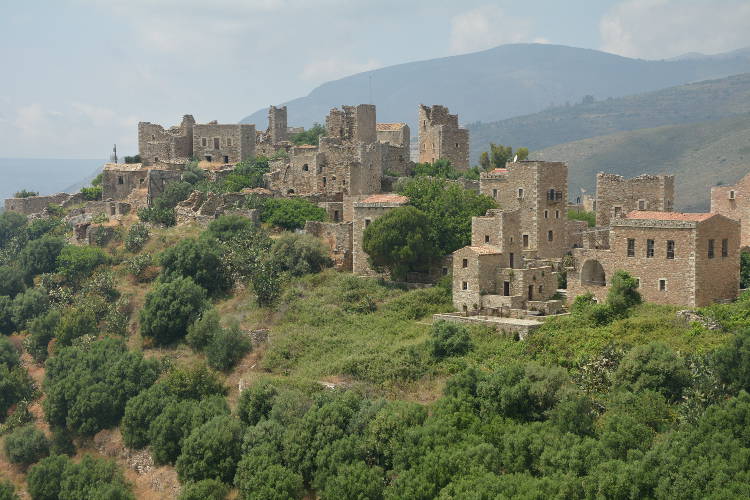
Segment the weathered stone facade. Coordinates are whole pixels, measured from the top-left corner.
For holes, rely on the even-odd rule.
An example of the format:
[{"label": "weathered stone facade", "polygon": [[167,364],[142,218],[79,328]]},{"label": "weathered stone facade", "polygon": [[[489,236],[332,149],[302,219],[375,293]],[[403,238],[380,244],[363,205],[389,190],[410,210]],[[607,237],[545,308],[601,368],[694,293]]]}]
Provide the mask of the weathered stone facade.
[{"label": "weathered stone facade", "polygon": [[192,223],[196,223],[200,225],[206,225],[221,215],[239,215],[248,218],[255,224],[260,224],[260,215],[258,209],[239,209],[235,208],[237,204],[245,198],[245,194],[235,193],[230,193],[218,194],[210,192],[193,191],[186,200],[179,203],[175,208],[176,221],[181,224]]},{"label": "weathered stone facade", "polygon": [[287,120],[287,110],[286,106],[278,107],[274,106],[270,106],[268,113],[268,128],[264,131],[256,131],[256,155],[261,156],[272,157],[280,151],[284,151],[288,153],[291,148],[292,144],[289,140],[290,135]]},{"label": "weathered stone facade", "polygon": [[352,271],[352,232],[353,222],[335,223],[312,221],[307,221],[304,228],[305,233],[315,236],[323,240],[329,249],[329,255],[334,263],[334,268],[340,271]]},{"label": "weathered stone facade", "polygon": [[428,106],[420,105],[418,110],[419,128],[419,162],[423,163],[427,162],[431,163],[439,159],[448,159],[457,170],[467,170],[469,166],[469,133],[467,129],[459,127],[457,115],[449,114],[448,108],[440,105]]},{"label": "weathered stone facade", "polygon": [[193,128],[195,121],[192,115],[184,115],[181,124],[167,129],[160,125],[142,121],[138,125],[138,134],[139,154],[144,165],[149,165],[172,160],[180,160],[187,161],[192,157],[193,147]]},{"label": "weathered stone facade", "polygon": [[142,164],[123,164],[109,163],[104,166],[102,178],[102,198],[105,200],[125,200],[135,189],[147,189],[146,179],[150,170]]},{"label": "weathered stone facade", "polygon": [[750,174],[748,174],[734,185],[728,186],[715,186],[711,187],[711,212],[720,214],[732,219],[739,221],[741,225],[741,240],[740,244],[742,248],[750,247]]},{"label": "weathered stone facade", "polygon": [[368,258],[363,249],[363,234],[365,229],[370,223],[391,210],[406,205],[410,199],[406,197],[394,194],[380,194],[366,197],[360,201],[353,202],[352,251],[352,266],[354,274],[367,275],[375,274],[368,264]]},{"label": "weathered stone facade", "polygon": [[568,231],[566,210],[568,197],[567,174],[567,164],[560,162],[530,161],[508,162],[505,169],[497,169],[480,175],[480,193],[492,197],[503,210],[520,210],[521,243],[522,249],[525,253],[532,252],[540,258],[560,258],[572,245],[567,240]]},{"label": "weathered stone facade", "polygon": [[368,104],[362,104],[355,106],[342,106],[341,109],[335,108],[331,109],[326,119],[326,137],[339,139],[343,142],[361,142],[366,144],[370,144],[377,141],[376,127],[376,110],[374,105]]},{"label": "weathered stone facade", "polygon": [[408,175],[411,166],[410,155],[410,129],[406,123],[376,123],[377,140],[383,145],[383,156],[384,172],[389,174]]},{"label": "weathered stone facade", "polygon": [[4,207],[6,211],[14,211],[25,215],[29,215],[43,212],[49,205],[62,205],[75,195],[64,193],[56,193],[58,194],[43,196],[34,196],[22,198],[9,198],[4,200]]},{"label": "weathered stone facade", "polygon": [[254,158],[255,156],[256,136],[255,125],[249,124],[219,124],[214,121],[207,124],[197,124],[193,126],[193,155],[203,161],[214,163],[235,163]]},{"label": "weathered stone facade", "polygon": [[596,178],[596,199],[594,203],[597,226],[608,226],[613,219],[625,216],[628,212],[636,210],[645,211],[663,211],[672,212],[674,205],[674,175],[642,175],[629,179],[619,175],[599,172]]},{"label": "weathered stone facade", "polygon": [[618,269],[626,271],[639,280],[639,290],[644,300],[657,303],[701,307],[717,301],[733,300],[737,297],[739,286],[739,252],[740,232],[739,223],[719,214],[690,214],[671,212],[632,211],[623,217],[611,220],[610,248],[588,248],[584,241],[584,248],[574,250],[575,269],[568,272],[568,300],[590,291],[600,301],[605,301],[611,277]]}]

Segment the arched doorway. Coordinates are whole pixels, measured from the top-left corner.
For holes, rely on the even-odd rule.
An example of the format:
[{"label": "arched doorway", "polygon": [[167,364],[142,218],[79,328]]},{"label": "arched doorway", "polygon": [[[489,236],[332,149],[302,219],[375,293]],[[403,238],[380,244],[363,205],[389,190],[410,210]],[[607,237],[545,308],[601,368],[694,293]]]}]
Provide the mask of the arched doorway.
[{"label": "arched doorway", "polygon": [[598,260],[591,259],[584,262],[581,271],[580,280],[582,285],[599,286],[606,286],[606,275],[603,267]]}]

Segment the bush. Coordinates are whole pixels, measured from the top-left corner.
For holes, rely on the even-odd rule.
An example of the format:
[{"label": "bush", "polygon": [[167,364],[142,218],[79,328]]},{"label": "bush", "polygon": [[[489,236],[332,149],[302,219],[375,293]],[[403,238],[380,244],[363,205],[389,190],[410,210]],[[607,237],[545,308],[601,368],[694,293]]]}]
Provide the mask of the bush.
[{"label": "bush", "polygon": [[20,497],[16,494],[14,485],[9,481],[4,480],[0,480],[0,500],[20,500]]},{"label": "bush", "polygon": [[60,482],[59,500],[101,499],[114,500],[135,500],[129,485],[125,480],[121,472],[113,461],[85,455],[81,461],[77,463],[66,458],[67,462],[64,467]]},{"label": "bush", "polygon": [[297,145],[308,144],[317,146],[319,142],[319,137],[326,134],[326,128],[322,125],[318,123],[314,123],[310,129],[290,135],[290,141]]},{"label": "bush", "polygon": [[238,400],[237,409],[239,419],[248,426],[253,426],[257,424],[262,420],[268,417],[273,407],[273,400],[278,392],[276,388],[269,383],[257,383],[242,391]]},{"label": "bush", "polygon": [[121,424],[121,431],[125,445],[130,448],[140,449],[146,446],[150,440],[149,429],[151,424],[161,413],[166,406],[177,400],[164,383],[157,383],[132,398],[127,402]]},{"label": "bush", "polygon": [[157,344],[168,344],[184,337],[189,327],[207,306],[206,290],[199,286],[190,278],[178,278],[172,281],[159,283],[146,295],[145,305],[140,314],[142,336],[154,339]]},{"label": "bush", "polygon": [[186,341],[189,346],[196,351],[202,351],[211,341],[214,336],[221,328],[219,315],[215,308],[211,308],[203,313],[188,329]]},{"label": "bush", "polygon": [[5,265],[0,265],[0,296],[8,296],[13,298],[18,294],[24,291],[25,288],[24,283],[24,276],[21,270],[16,267],[13,267]]},{"label": "bush", "polygon": [[207,479],[192,483],[188,483],[184,485],[180,494],[177,500],[224,500],[229,492],[229,487],[220,481],[213,479]]},{"label": "bush", "polygon": [[322,208],[306,200],[295,198],[270,198],[265,200],[261,213],[261,219],[265,222],[277,227],[290,231],[303,228],[306,221],[323,221],[327,220],[327,212]]},{"label": "bush", "polygon": [[26,349],[36,362],[41,363],[47,359],[49,342],[53,339],[59,323],[61,319],[61,315],[59,311],[55,309],[51,309],[44,314],[34,319],[29,325],[28,329],[30,334],[26,339],[24,345]]},{"label": "bush", "polygon": [[746,328],[737,333],[731,341],[716,351],[714,359],[718,377],[729,389],[732,394],[737,394],[740,390],[750,391],[750,329]]},{"label": "bush", "polygon": [[172,394],[179,399],[193,399],[198,400],[210,396],[220,394],[225,395],[227,391],[223,384],[216,374],[210,370],[203,364],[200,364],[187,369],[176,369],[171,371],[165,378],[163,382],[170,392]]},{"label": "bush", "polygon": [[20,360],[19,353],[15,346],[5,337],[0,337],[0,365],[4,365],[10,370],[20,365]]},{"label": "bush", "polygon": [[26,370],[19,366],[14,368],[9,368],[4,364],[0,364],[0,422],[4,422],[9,409],[18,403],[25,400],[31,400],[35,393],[35,386],[33,381]]},{"label": "bush", "polygon": [[33,425],[28,425],[15,430],[6,437],[4,445],[5,453],[11,463],[23,466],[25,467],[34,463],[45,457],[49,454],[49,442],[43,432]]},{"label": "bush", "polygon": [[92,201],[100,200],[102,196],[102,186],[92,186],[90,187],[81,187],[80,192],[83,196],[85,200]]},{"label": "bush", "polygon": [[19,256],[19,264],[28,280],[39,274],[52,272],[56,270],[57,266],[57,260],[66,243],[62,238],[50,236],[44,236],[42,238],[30,241],[21,252]]},{"label": "bush", "polygon": [[48,295],[45,290],[37,288],[30,288],[23,293],[16,296],[11,307],[12,315],[12,320],[15,326],[19,331],[25,329],[30,321],[42,314],[46,312],[49,306],[49,300]]},{"label": "bush", "polygon": [[94,335],[98,333],[96,316],[93,310],[87,307],[74,307],[66,310],[62,316],[56,330],[56,337],[60,345],[65,346],[70,346],[74,339],[87,335]]},{"label": "bush", "polygon": [[240,457],[243,428],[239,421],[229,416],[217,416],[194,430],[185,441],[180,455],[176,462],[176,469],[181,481],[199,481],[205,479],[217,479],[227,483],[231,482],[234,477],[237,463]]},{"label": "bush", "polygon": [[625,317],[631,308],[641,303],[642,300],[640,294],[637,290],[638,286],[638,281],[625,271],[619,270],[613,276],[607,298],[607,304],[611,309],[613,314],[618,317]]},{"label": "bush", "polygon": [[148,242],[150,235],[148,228],[144,223],[136,223],[131,226],[128,231],[124,241],[125,248],[130,252],[135,253],[139,252],[145,245]]},{"label": "bush", "polygon": [[235,324],[227,328],[222,328],[216,332],[211,340],[206,347],[205,351],[208,363],[211,368],[221,371],[227,371],[234,367],[239,361],[243,357],[252,350],[252,345],[250,340],[247,335],[240,330],[239,325]]},{"label": "bush", "polygon": [[16,198],[25,198],[39,196],[39,192],[31,191],[30,190],[22,189],[14,194],[15,199]]},{"label": "bush", "polygon": [[277,463],[270,463],[262,458],[257,458],[247,454],[238,464],[235,480],[235,485],[240,491],[242,500],[277,500],[282,499],[289,500],[302,499],[304,493],[302,476],[292,470]]},{"label": "bush", "polygon": [[206,289],[209,295],[214,296],[231,288],[232,283],[223,265],[221,249],[207,239],[200,239],[188,238],[167,249],[160,256],[160,262],[163,268],[162,272],[166,281],[177,277],[190,277],[197,284]]},{"label": "bush", "polygon": [[171,182],[166,185],[162,193],[157,196],[153,201],[153,208],[160,210],[165,210],[172,209],[180,202],[186,199],[193,192],[193,187],[190,183],[182,181]]},{"label": "bush", "polygon": [[255,231],[255,224],[249,218],[239,215],[223,215],[210,222],[205,233],[207,236],[215,238],[223,242],[229,241],[243,231]]},{"label": "bush", "polygon": [[0,334],[9,335],[16,329],[13,317],[13,299],[8,296],[0,296]]},{"label": "bush", "polygon": [[273,263],[266,261],[261,261],[256,267],[253,274],[249,278],[256,296],[256,301],[259,306],[264,307],[271,307],[279,297],[281,293],[283,279],[280,273]]},{"label": "bush", "polygon": [[427,343],[429,352],[434,358],[439,359],[452,356],[463,355],[471,349],[472,345],[466,328],[461,325],[444,321],[438,321],[432,325],[430,337]]},{"label": "bush", "polygon": [[596,213],[592,211],[593,212],[583,211],[585,210],[568,209],[567,214],[567,218],[570,220],[574,220],[585,221],[588,227],[595,227],[596,223]]},{"label": "bush", "polygon": [[140,220],[144,222],[150,222],[162,225],[168,227],[174,226],[176,223],[176,217],[175,210],[172,208],[145,207],[138,210],[137,214]]},{"label": "bush", "polygon": [[94,246],[83,246],[67,245],[61,251],[57,259],[57,269],[65,278],[68,282],[76,284],[91,275],[98,266],[108,263],[109,259],[102,249]]},{"label": "bush", "polygon": [[155,272],[150,272],[153,265],[153,259],[151,254],[145,253],[136,255],[126,261],[126,267],[129,272],[137,282],[144,282],[149,281],[155,277]]},{"label": "bush", "polygon": [[27,218],[23,215],[19,213],[11,211],[6,211],[0,214],[0,249],[5,248],[12,239],[22,236],[27,223]]},{"label": "bush", "polygon": [[61,485],[66,467],[71,461],[68,457],[61,455],[54,455],[42,460],[29,469],[27,477],[28,490],[33,500],[59,500]]},{"label": "bush", "polygon": [[283,235],[275,241],[271,249],[271,260],[280,271],[287,272],[293,276],[301,276],[306,274],[317,273],[332,265],[332,261],[328,256],[328,250],[321,240],[311,235],[305,234],[291,234]]},{"label": "bush", "polygon": [[159,373],[157,360],[145,360],[142,354],[128,351],[123,341],[111,337],[87,345],[61,348],[57,355],[47,360],[44,384],[46,398],[43,403],[46,419],[53,426],[63,427],[81,434],[92,434],[117,424],[122,416],[128,400],[153,384]]},{"label": "bush", "polygon": [[646,390],[653,390],[662,394],[670,401],[675,401],[681,396],[682,392],[691,383],[691,374],[684,361],[664,344],[654,342],[649,344],[635,347],[624,357],[614,375],[615,385],[634,392]]}]

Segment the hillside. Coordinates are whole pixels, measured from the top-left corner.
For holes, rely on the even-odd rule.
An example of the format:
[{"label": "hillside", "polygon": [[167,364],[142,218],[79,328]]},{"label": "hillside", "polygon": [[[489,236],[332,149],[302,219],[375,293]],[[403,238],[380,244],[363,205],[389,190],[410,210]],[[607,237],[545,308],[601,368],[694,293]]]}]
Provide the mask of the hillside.
[{"label": "hillside", "polygon": [[629,177],[645,173],[671,173],[676,175],[676,208],[682,210],[705,210],[709,208],[710,186],[733,183],[750,171],[750,112],[736,116],[686,125],[676,125],[622,132],[561,144],[532,153],[531,158],[569,162],[569,191],[575,197],[582,188],[593,194],[595,187],[595,174],[600,171],[615,173]]},{"label": "hillside", "polygon": [[567,142],[624,131],[720,119],[729,116],[750,112],[750,74],[740,74],[721,79],[698,82],[636,95],[552,108],[534,114],[488,123],[474,123],[469,125],[471,141],[472,158],[476,161],[481,151],[485,150],[490,142],[523,146],[536,150]]},{"label": "hillside", "polygon": [[[310,126],[315,121],[322,121],[330,108],[341,105],[372,102],[377,105],[379,122],[407,121],[414,132],[418,103],[443,104],[458,113],[463,124],[479,121],[488,122],[538,112],[551,106],[579,102],[587,95],[602,99],[646,92],[691,82],[750,72],[750,58],[741,51],[731,56],[669,61],[650,61],[623,57],[594,50],[554,45],[528,44],[510,44],[475,53],[396,65],[358,74],[323,84],[306,96],[287,101],[290,125]],[[266,127],[266,109],[261,109],[241,121]],[[369,91],[371,81],[372,99]]]}]

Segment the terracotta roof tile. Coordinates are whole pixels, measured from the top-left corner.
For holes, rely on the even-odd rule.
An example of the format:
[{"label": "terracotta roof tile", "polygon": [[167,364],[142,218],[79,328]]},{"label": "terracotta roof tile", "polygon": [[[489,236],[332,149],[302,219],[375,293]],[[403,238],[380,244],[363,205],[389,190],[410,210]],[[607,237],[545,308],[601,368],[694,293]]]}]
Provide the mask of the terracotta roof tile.
[{"label": "terracotta roof tile", "polygon": [[399,130],[405,126],[406,124],[402,122],[397,123],[376,123],[376,130],[381,131],[392,131]]},{"label": "terracotta roof tile", "polygon": [[627,219],[637,219],[660,220],[683,221],[699,222],[704,221],[716,215],[715,213],[691,213],[671,212],[649,211],[631,211],[626,216]]},{"label": "terracotta roof tile", "polygon": [[395,194],[378,194],[367,197],[360,202],[367,203],[399,203],[403,204],[408,203],[409,199],[408,197]]}]

